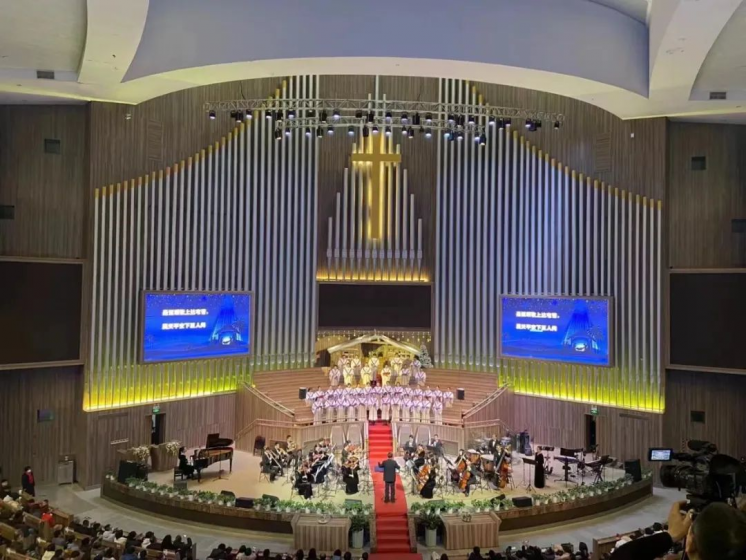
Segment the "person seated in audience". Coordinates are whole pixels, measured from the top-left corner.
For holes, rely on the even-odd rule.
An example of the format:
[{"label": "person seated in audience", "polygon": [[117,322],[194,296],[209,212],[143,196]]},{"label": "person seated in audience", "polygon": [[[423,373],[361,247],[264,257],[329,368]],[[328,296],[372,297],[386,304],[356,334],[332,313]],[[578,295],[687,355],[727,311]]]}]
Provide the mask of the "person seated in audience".
[{"label": "person seated in audience", "polygon": [[189,461],[186,455],[186,450],[184,446],[179,448],[178,455],[178,470],[182,473],[188,478],[193,478],[195,473],[195,467],[189,463]]},{"label": "person seated in audience", "polygon": [[115,532],[109,524],[108,524],[103,527],[102,539],[108,541],[112,541],[115,537]]},{"label": "person seated in audience", "polygon": [[91,537],[86,537],[81,541],[79,549],[82,557],[87,560],[91,557],[92,548]]},{"label": "person seated in audience", "polygon": [[315,548],[311,548],[308,553],[307,560],[318,560],[317,554]]},{"label": "person seated in audience", "polygon": [[103,556],[102,560],[116,560],[115,553],[114,555],[114,550],[111,548],[107,548],[104,553]]},{"label": "person seated in audience", "polygon": [[173,544],[175,548],[183,559],[186,555],[186,553],[192,549],[193,544],[191,538],[187,537],[185,542],[180,534],[173,538]]},{"label": "person seated in audience", "polygon": [[137,556],[136,554],[135,547],[133,546],[128,546],[125,551],[120,560],[137,560]]},{"label": "person seated in audience", "polygon": [[143,549],[139,552],[138,557],[139,560],[147,560],[147,551]]},{"label": "person seated in audience", "polygon": [[7,479],[2,479],[0,482],[0,499],[4,499],[6,496],[10,495],[12,499],[17,499],[17,494],[12,492],[10,484]]},{"label": "person seated in audience", "polygon": [[50,543],[46,546],[45,551],[43,555],[41,560],[52,560],[55,554],[56,550],[56,549],[55,545]]},{"label": "person seated in audience", "polygon": [[65,546],[66,550],[72,551],[79,550],[79,547],[75,540],[75,535],[73,534],[68,534],[65,538]]},{"label": "person seated in audience", "polygon": [[126,537],[126,542],[125,546],[127,547],[131,546],[135,547],[140,545],[142,539],[140,539],[135,531],[130,531]]},{"label": "person seated in audience", "polygon": [[733,560],[746,558],[746,514],[724,503],[711,503],[702,510],[693,522],[693,511],[685,512],[686,501],[674,503],[669,514],[668,531],[632,540],[615,549],[611,556],[611,560],[650,560],[663,556],[676,543],[685,539],[685,550],[690,560]]},{"label": "person seated in audience", "polygon": [[343,557],[343,560],[352,560],[352,557],[351,552],[347,551],[347,553],[346,551]]},{"label": "person seated in audience", "polygon": [[126,545],[127,539],[124,534],[125,533],[121,530],[117,530],[114,535],[114,542],[115,542],[120,545]]},{"label": "person seated in audience", "polygon": [[58,547],[64,547],[65,545],[65,539],[63,534],[61,530],[60,531],[59,529],[54,531],[52,541],[51,539],[52,544],[53,544]]},{"label": "person seated in audience", "polygon": [[171,534],[166,534],[168,535],[165,535],[160,544],[161,544],[161,549],[165,551],[168,550],[176,550],[176,548],[173,544]]},{"label": "person seated in audience", "polygon": [[341,550],[337,549],[338,550],[335,550],[332,556],[332,560],[342,560],[342,555]]},{"label": "person seated in audience", "polygon": [[219,559],[223,559],[227,558],[226,551],[226,546],[224,543],[220,543],[217,548],[213,549],[208,558]]}]

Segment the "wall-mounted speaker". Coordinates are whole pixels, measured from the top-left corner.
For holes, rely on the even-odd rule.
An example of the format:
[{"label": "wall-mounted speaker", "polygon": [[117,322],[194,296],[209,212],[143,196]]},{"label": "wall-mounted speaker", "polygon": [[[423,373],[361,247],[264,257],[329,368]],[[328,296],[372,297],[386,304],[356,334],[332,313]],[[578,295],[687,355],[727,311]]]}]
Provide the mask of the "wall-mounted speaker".
[{"label": "wall-mounted speaker", "polygon": [[307,395],[307,388],[305,387],[301,387],[300,389],[299,387],[299,392],[298,394],[299,400],[305,400]]},{"label": "wall-mounted speaker", "polygon": [[457,391],[457,400],[464,400],[465,398],[465,389],[461,388],[458,388]]}]

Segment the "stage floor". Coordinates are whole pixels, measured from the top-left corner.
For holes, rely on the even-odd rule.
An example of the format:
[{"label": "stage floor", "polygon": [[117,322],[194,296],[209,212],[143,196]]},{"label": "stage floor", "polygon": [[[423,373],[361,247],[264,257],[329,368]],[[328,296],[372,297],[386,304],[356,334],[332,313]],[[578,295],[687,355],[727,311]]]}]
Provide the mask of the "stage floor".
[{"label": "stage floor", "polygon": [[[228,462],[223,462],[224,472],[218,477],[219,464],[215,464],[203,471],[201,482],[189,479],[187,487],[191,490],[202,490],[218,493],[224,490],[231,491],[238,497],[247,497],[258,498],[265,494],[275,496],[281,500],[304,500],[295,493],[291,494],[292,486],[285,476],[270,483],[264,479],[259,480],[259,472],[260,458],[248,452],[234,451],[233,472],[228,472]],[[474,487],[468,497],[451,486],[435,491],[434,498],[465,502],[489,499],[504,493],[506,497],[525,496],[536,494],[551,494],[578,485],[572,482],[566,485],[561,462],[554,460],[554,474],[546,476],[545,488],[526,490],[529,480],[533,483],[533,468],[523,464],[521,455],[513,453],[513,484],[503,489],[497,489],[491,486],[484,490]],[[358,494],[345,494],[343,486],[333,493],[322,496],[315,490],[312,502],[322,499],[326,502],[341,504],[347,499],[361,500],[364,504],[373,504],[373,484],[366,484],[366,479],[361,475]],[[417,493],[411,494],[412,484],[411,479],[405,475],[402,479],[409,508],[415,503],[428,501]],[[173,484],[172,471],[149,474],[150,480],[162,484]],[[625,476],[623,469],[606,467],[604,474],[605,481],[612,481]],[[585,485],[593,483],[593,476],[586,476]],[[403,468],[403,459],[398,459]]]}]

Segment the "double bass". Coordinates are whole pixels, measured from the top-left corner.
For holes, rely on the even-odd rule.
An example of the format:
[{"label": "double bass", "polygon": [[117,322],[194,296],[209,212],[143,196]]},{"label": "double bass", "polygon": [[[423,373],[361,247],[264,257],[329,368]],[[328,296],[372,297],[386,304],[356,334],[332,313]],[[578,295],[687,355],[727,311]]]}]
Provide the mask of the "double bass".
[{"label": "double bass", "polygon": [[461,474],[460,480],[459,481],[458,486],[461,491],[465,491],[467,487],[469,481],[472,475],[471,470],[469,467],[472,464],[467,461],[463,461],[466,466],[464,470]]},{"label": "double bass", "polygon": [[430,464],[427,463],[421,467],[417,474],[417,491],[420,492],[426,483],[432,468]]},{"label": "double bass", "polygon": [[501,453],[500,461],[500,465],[498,473],[498,485],[501,489],[507,487],[508,479],[512,471],[511,467],[506,459],[506,452],[504,449]]}]

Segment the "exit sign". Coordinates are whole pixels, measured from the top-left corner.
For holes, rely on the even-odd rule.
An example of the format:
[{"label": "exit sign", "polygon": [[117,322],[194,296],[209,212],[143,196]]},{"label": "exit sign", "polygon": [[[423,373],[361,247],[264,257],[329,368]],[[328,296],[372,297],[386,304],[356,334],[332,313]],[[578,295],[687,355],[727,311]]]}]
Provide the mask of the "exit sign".
[{"label": "exit sign", "polygon": [[598,407],[595,407],[595,406],[591,408],[590,413],[592,415],[597,415],[599,414]]},{"label": "exit sign", "polygon": [[152,412],[153,414],[157,414],[160,412],[160,408],[159,405],[156,405],[152,407]]}]

